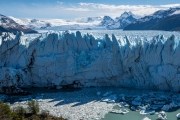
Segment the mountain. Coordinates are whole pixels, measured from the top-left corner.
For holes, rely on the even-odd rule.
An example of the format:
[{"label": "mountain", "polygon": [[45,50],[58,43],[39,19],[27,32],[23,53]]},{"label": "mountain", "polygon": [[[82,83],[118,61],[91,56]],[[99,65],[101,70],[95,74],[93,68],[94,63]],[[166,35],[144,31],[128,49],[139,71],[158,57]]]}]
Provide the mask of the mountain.
[{"label": "mountain", "polygon": [[47,30],[76,30],[93,29],[104,29],[101,27],[96,26],[99,24],[102,19],[102,17],[95,17],[79,18],[70,20],[58,19],[50,19],[40,20],[36,19],[22,18],[17,18],[10,16],[11,20],[12,19],[18,23],[34,30],[46,29]]},{"label": "mountain", "polygon": [[99,26],[102,26],[108,29],[111,29],[111,26],[115,24],[115,21],[109,16],[104,16],[102,21],[100,22]]},{"label": "mountain", "polygon": [[103,30],[106,28],[102,27],[98,26],[98,25],[101,21],[104,18],[100,16],[101,17],[94,17],[78,18],[69,20],[59,19],[55,19],[43,20],[52,24],[52,27],[49,27],[45,29],[48,30],[57,30],[55,31],[62,30],[60,31],[65,30],[102,30],[103,28]]},{"label": "mountain", "polygon": [[21,25],[17,23],[12,19],[3,15],[0,14],[0,33],[5,32],[11,32],[16,34],[18,32],[16,31],[21,31],[25,33],[37,33],[37,31],[31,29],[26,27],[26,26]]},{"label": "mountain", "polygon": [[177,27],[180,27],[179,21],[180,15],[180,8],[171,8],[167,10],[160,10],[151,15],[149,15],[139,19],[132,23],[128,25],[123,29],[125,30],[175,30],[179,28]]},{"label": "mountain", "polygon": [[123,15],[122,13],[120,17],[116,17],[115,20],[118,27],[118,28],[122,29],[126,27],[128,25],[137,20],[138,17],[133,14],[133,13],[129,11],[130,12],[124,12]]},{"label": "mountain", "polygon": [[34,30],[46,29],[47,30],[104,30],[106,29],[111,30],[118,29],[122,29],[126,26],[135,21],[138,18],[131,12],[124,12],[124,13],[119,16],[121,17],[117,17],[114,19],[109,16],[107,16],[101,17],[103,16],[96,17],[92,17],[78,18],[70,20],[58,19],[49,19],[43,20],[24,18],[17,18],[10,16],[9,18],[13,19],[15,21],[19,24],[25,26]]},{"label": "mountain", "polygon": [[104,16],[104,17],[100,24],[99,25],[99,26],[103,26],[107,28],[105,29],[122,29],[131,23],[137,20],[137,16],[136,16],[131,12],[124,12],[120,17],[116,17],[114,21],[111,17],[107,16]]},{"label": "mountain", "polygon": [[154,30],[158,30],[173,31],[180,31],[180,14],[176,14],[176,15],[169,16],[158,22],[157,21],[157,25],[156,23],[152,28]]},{"label": "mountain", "polygon": [[32,29],[45,29],[52,26],[53,25],[49,22],[41,20],[36,19],[32,19],[26,18],[21,19],[10,16],[10,18],[17,22],[18,23]]}]

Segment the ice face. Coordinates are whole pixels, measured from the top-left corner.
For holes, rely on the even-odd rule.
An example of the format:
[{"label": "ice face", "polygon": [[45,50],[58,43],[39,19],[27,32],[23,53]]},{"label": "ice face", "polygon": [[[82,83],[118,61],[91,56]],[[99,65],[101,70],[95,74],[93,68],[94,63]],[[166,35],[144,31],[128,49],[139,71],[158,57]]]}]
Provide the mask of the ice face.
[{"label": "ice face", "polygon": [[[0,63],[0,87],[0,91],[3,92],[2,88],[11,86],[22,87],[30,86],[39,87],[59,87],[63,85],[80,85],[85,87],[94,86],[119,86],[142,89],[151,89],[180,91],[180,67],[180,50],[179,38],[173,35],[168,38],[161,36],[154,37],[150,40],[144,40],[139,37],[119,36],[118,39],[115,35],[109,36],[107,33],[104,38],[98,39],[89,34],[82,36],[80,32],[72,33],[68,31],[66,32],[51,32],[34,37],[24,37],[23,33],[19,33],[15,36],[9,33],[4,34],[1,36],[0,55],[1,62]],[[7,70],[11,71],[13,72],[3,72]],[[9,79],[6,77],[10,75]]]}]

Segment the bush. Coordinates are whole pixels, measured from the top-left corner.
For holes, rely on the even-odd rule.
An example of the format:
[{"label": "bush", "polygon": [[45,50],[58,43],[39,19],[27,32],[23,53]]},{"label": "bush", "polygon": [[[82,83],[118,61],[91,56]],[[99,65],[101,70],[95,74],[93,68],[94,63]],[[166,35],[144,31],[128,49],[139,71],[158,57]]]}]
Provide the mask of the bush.
[{"label": "bush", "polygon": [[46,118],[49,116],[49,111],[47,110],[43,110],[41,113],[41,117],[45,119]]},{"label": "bush", "polygon": [[1,101],[0,102],[0,119],[4,118],[8,118],[11,117],[11,113],[12,113],[10,109],[9,105],[5,104]]},{"label": "bush", "polygon": [[21,106],[19,106],[15,108],[14,111],[15,112],[20,116],[24,116],[26,114],[26,110]]},{"label": "bush", "polygon": [[28,104],[28,110],[33,114],[37,115],[39,112],[39,106],[38,102],[37,102],[33,100],[31,101],[29,101]]},{"label": "bush", "polygon": [[9,106],[10,105],[4,104],[4,103],[0,101],[0,120],[68,120],[61,117],[56,117],[49,115],[49,111],[46,110],[42,111],[42,113],[38,115],[37,115],[39,112],[39,104],[35,101],[29,101],[28,104],[28,110],[32,113],[26,113],[26,110],[21,106],[16,107],[12,112]]}]

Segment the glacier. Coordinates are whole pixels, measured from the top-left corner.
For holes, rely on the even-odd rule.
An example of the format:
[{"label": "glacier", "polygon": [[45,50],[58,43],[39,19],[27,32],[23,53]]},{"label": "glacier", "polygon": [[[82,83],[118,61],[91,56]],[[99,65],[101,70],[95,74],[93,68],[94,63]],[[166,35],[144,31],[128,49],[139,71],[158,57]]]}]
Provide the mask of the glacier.
[{"label": "glacier", "polygon": [[9,33],[3,33],[0,37],[0,92],[8,94],[22,92],[21,88],[34,87],[42,87],[59,88],[70,85],[73,87],[89,87],[112,86],[132,88],[143,89],[164,90],[168,90],[176,92],[180,92],[180,38],[174,35],[170,36],[167,38],[162,35],[158,35],[149,40],[137,36],[135,37],[122,36],[116,37],[113,33],[111,37],[107,34],[102,38],[96,38],[91,34],[84,34],[83,36],[79,30],[75,33],[68,31],[63,32],[48,32],[31,38],[27,37],[21,32],[16,35]]}]

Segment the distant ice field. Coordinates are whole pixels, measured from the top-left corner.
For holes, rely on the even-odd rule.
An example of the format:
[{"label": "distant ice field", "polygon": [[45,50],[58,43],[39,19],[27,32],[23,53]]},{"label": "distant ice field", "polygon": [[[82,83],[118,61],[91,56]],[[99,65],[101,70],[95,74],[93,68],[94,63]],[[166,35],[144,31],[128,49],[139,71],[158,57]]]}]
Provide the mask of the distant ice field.
[{"label": "distant ice field", "polygon": [[[140,31],[142,30],[136,31],[131,31],[115,30],[79,30],[81,32],[82,36],[84,34],[92,34],[96,37],[94,38],[103,38],[105,35],[106,34],[110,35],[114,34],[117,38],[121,36],[137,37],[141,37],[145,38],[144,37],[148,39],[152,39],[152,37],[159,35],[164,35],[164,37],[170,37],[171,35],[175,35],[176,37],[180,37],[180,32],[176,31],[162,31],[150,30],[146,30]],[[38,30],[39,33],[45,33],[49,31],[49,32],[52,30]],[[72,30],[74,31],[70,31],[75,33],[77,31],[78,31],[78,30]],[[61,32],[63,32],[62,30]]]}]

